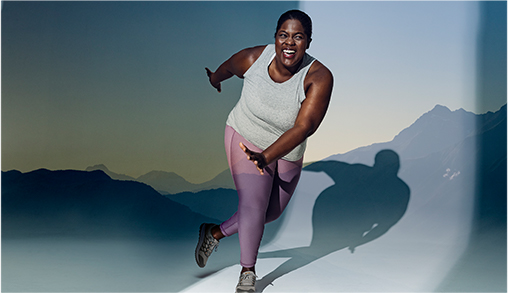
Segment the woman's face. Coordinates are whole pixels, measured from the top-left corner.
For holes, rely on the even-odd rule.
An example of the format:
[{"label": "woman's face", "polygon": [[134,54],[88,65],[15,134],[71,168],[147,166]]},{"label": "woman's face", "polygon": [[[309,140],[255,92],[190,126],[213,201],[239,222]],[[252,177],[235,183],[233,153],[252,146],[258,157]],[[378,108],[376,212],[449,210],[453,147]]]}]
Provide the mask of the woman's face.
[{"label": "woman's face", "polygon": [[309,46],[308,36],[304,33],[304,29],[299,20],[289,19],[283,23],[278,31],[277,30],[275,41],[276,58],[287,68],[296,70],[298,67],[305,54],[306,50]]}]

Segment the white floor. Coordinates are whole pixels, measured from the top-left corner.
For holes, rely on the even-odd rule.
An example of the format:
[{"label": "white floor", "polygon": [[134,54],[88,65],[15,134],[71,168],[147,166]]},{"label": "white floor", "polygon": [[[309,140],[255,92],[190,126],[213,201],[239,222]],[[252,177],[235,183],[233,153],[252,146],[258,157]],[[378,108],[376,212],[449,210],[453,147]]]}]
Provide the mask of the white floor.
[{"label": "white floor", "polygon": [[[384,235],[373,241],[356,248],[353,254],[349,249],[343,249],[316,260],[277,279],[262,292],[431,292],[438,286],[465,249],[469,233],[471,219],[472,199],[464,192],[460,198],[448,198],[445,208],[439,209],[441,198],[432,198],[424,200],[411,200],[407,211],[402,219]],[[333,181],[324,173],[317,173],[304,171],[298,188],[290,204],[287,208],[281,231],[271,243],[261,247],[260,252],[281,250],[294,247],[309,246],[312,235],[311,216],[314,201],[321,192],[329,186],[333,185]],[[240,266],[236,265],[224,269],[183,290],[182,292],[233,292],[238,279]],[[256,268],[259,281],[289,258],[272,258],[270,259],[259,259]],[[302,238],[302,224],[306,233]]]}]

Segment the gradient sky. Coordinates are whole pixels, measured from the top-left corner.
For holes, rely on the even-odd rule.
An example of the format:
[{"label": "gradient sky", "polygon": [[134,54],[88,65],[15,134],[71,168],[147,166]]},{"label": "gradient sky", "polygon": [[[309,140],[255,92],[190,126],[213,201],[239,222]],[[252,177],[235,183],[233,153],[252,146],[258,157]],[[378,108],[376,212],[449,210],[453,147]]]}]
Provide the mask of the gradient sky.
[{"label": "gradient sky", "polygon": [[[495,111],[506,102],[506,95],[481,109],[477,105],[475,92],[477,41],[480,5],[476,2],[272,2],[268,1],[250,2],[4,2],[2,9],[2,170],[30,171],[38,168],[82,170],[91,165],[104,164],[112,171],[136,177],[152,170],[174,171],[192,182],[205,182],[227,168],[223,144],[224,122],[240,94],[241,80],[233,79],[223,83],[223,92],[218,95],[208,83],[204,67],[214,69],[241,48],[272,42],[277,18],[286,10],[299,8],[309,13],[314,23],[313,41],[309,52],[330,68],[336,80],[330,110],[320,129],[309,141],[305,161],[312,161],[376,142],[388,141],[438,103],[453,109],[463,108],[475,112]],[[506,28],[504,28],[504,52],[506,56]],[[504,6],[504,19],[506,24],[506,2]]]}]

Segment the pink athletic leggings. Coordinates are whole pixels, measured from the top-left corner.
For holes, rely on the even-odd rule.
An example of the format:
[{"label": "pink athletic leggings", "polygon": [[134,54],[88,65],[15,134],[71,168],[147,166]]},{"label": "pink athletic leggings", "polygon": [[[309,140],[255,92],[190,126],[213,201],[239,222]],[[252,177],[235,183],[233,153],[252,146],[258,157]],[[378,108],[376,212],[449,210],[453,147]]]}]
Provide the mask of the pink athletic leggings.
[{"label": "pink athletic leggings", "polygon": [[289,201],[297,185],[301,173],[303,158],[294,162],[281,159],[267,166],[263,175],[260,174],[253,162],[249,161],[246,155],[239,146],[240,141],[251,150],[257,152],[263,151],[246,140],[231,127],[227,126],[225,132],[225,145],[228,162],[239,197],[238,211],[230,218],[220,225],[221,231],[226,237],[238,233],[241,253],[240,264],[244,267],[253,267],[256,262],[258,251],[263,234],[265,224],[277,219],[282,213]]}]

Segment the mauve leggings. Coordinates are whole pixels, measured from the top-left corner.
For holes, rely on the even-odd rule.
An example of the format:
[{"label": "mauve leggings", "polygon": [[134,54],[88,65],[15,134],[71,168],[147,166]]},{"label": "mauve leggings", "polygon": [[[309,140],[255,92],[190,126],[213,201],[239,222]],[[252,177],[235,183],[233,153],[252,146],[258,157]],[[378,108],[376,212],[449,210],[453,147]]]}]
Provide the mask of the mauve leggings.
[{"label": "mauve leggings", "polygon": [[297,185],[301,173],[303,158],[294,162],[281,159],[267,166],[263,175],[260,174],[253,162],[248,160],[246,155],[239,146],[240,141],[251,150],[257,152],[262,151],[246,140],[231,127],[227,126],[225,132],[225,145],[228,162],[239,197],[238,211],[230,218],[220,225],[220,229],[226,237],[238,233],[241,252],[240,263],[243,267],[253,267],[256,262],[258,251],[263,234],[265,224],[274,220],[280,216],[287,205]]}]

